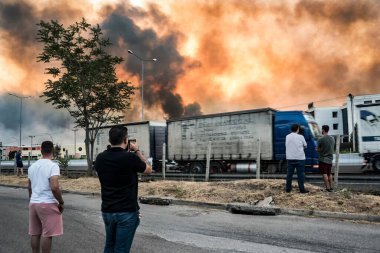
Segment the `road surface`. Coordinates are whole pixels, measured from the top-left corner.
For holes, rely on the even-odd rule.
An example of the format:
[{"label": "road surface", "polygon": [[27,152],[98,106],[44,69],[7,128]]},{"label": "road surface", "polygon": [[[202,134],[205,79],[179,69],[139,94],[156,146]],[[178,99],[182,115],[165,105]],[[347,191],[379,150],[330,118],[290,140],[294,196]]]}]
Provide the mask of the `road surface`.
[{"label": "road surface", "polygon": [[[289,216],[275,216],[271,217],[238,215],[219,210],[205,209],[183,206],[157,206],[141,205],[142,219],[135,238],[132,251],[138,253],[151,252],[164,253],[173,252],[177,253],[258,252],[380,252],[380,224],[362,224],[345,221]],[[100,200],[98,196],[87,196],[71,194],[64,194],[66,209],[64,213],[64,236],[53,239],[53,253],[81,253],[102,252],[104,240],[104,230],[99,210]],[[4,187],[0,187],[0,253],[19,253],[30,252],[29,245],[27,209],[28,205],[27,190]]]}]

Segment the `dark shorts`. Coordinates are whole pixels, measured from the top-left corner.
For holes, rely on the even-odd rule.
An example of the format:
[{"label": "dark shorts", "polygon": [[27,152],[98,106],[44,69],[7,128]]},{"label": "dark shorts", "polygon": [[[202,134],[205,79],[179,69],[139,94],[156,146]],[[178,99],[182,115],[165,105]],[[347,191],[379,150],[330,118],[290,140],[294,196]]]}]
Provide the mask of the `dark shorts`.
[{"label": "dark shorts", "polygon": [[324,174],[331,175],[331,172],[332,164],[328,164],[323,162],[319,162],[319,167],[321,174]]},{"label": "dark shorts", "polygon": [[18,168],[23,168],[23,162],[17,162],[16,165]]}]

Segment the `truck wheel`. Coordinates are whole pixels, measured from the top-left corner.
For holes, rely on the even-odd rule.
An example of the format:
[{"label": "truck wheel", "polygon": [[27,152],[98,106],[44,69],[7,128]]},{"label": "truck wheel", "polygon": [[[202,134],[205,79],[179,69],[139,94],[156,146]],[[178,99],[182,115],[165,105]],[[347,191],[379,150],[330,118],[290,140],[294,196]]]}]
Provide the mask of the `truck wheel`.
[{"label": "truck wheel", "polygon": [[191,164],[190,171],[190,172],[195,174],[204,173],[205,171],[205,167],[203,163],[199,162],[194,162]]},{"label": "truck wheel", "polygon": [[287,174],[287,160],[280,160],[279,165],[279,171],[280,173],[284,173]]},{"label": "truck wheel", "polygon": [[225,170],[224,167],[223,163],[218,161],[214,161],[210,162],[210,173],[221,173]]},{"label": "truck wheel", "polygon": [[267,170],[269,174],[273,174],[277,172],[277,168],[276,164],[269,164],[267,168]]},{"label": "truck wheel", "polygon": [[372,166],[374,171],[379,172],[380,172],[380,157],[376,157],[373,159]]}]

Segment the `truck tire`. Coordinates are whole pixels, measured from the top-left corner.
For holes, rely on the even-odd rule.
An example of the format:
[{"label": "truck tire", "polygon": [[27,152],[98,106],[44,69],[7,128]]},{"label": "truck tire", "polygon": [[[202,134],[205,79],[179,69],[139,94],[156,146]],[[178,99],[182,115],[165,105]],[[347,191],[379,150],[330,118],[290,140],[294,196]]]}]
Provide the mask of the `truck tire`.
[{"label": "truck tire", "polygon": [[270,174],[275,174],[277,172],[278,168],[279,167],[275,164],[271,163],[272,164],[268,164],[267,168],[267,172]]},{"label": "truck tire", "polygon": [[190,168],[190,172],[196,174],[204,173],[205,171],[205,165],[201,162],[192,162]]},{"label": "truck tire", "polygon": [[218,161],[214,161],[210,162],[210,173],[221,173],[225,171],[225,168],[222,162]]},{"label": "truck tire", "polygon": [[280,160],[279,165],[279,172],[282,173],[287,174],[287,160]]},{"label": "truck tire", "polygon": [[380,172],[380,156],[377,156],[373,158],[372,165],[374,171],[379,172]]}]

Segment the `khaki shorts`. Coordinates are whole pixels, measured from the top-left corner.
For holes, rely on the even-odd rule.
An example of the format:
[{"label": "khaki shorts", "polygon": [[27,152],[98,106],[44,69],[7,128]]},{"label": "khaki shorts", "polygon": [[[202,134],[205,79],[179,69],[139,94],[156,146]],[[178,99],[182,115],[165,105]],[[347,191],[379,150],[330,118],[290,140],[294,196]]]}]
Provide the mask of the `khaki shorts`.
[{"label": "khaki shorts", "polygon": [[42,235],[43,237],[47,237],[58,236],[63,234],[63,224],[62,213],[60,212],[56,203],[29,203],[29,235]]}]

